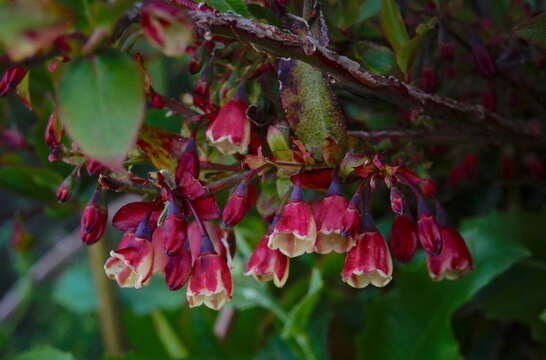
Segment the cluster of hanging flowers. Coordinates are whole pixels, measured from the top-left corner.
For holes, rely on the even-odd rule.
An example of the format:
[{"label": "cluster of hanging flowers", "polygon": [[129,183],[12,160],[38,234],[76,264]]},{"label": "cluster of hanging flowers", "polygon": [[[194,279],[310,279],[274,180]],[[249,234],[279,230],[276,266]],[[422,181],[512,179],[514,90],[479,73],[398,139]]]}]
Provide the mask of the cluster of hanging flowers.
[{"label": "cluster of hanging flowers", "polygon": [[[434,200],[435,186],[431,180],[422,178],[398,161],[389,162],[380,154],[346,152],[331,138],[324,139],[322,159],[317,161],[295,134],[283,130],[279,120],[258,132],[250,120],[245,81],[241,82],[229,100],[219,108],[213,103],[210,88],[211,61],[203,67],[192,94],[193,104],[201,113],[190,120],[194,127],[190,137],[177,137],[176,170],[170,171],[159,167],[144,179],[126,170],[124,174],[130,183],[154,188],[146,200],[125,204],[112,218],[112,225],[124,234],[104,265],[106,275],[123,287],[141,288],[149,283],[154,273],[162,275],[170,290],[185,288],[190,307],[204,305],[217,310],[231,299],[234,292],[231,269],[237,243],[232,228],[240,223],[250,209],[259,205],[259,181],[267,182],[282,179],[289,189],[279,194],[277,204],[261,214],[268,229],[255,248],[246,265],[245,274],[261,281],[272,281],[279,288],[288,280],[291,259],[308,253],[327,254],[331,253],[346,254],[340,278],[353,288],[385,287],[393,278],[393,257],[401,262],[410,261],[421,247],[425,253],[429,274],[433,280],[456,279],[472,269],[472,257],[461,235],[449,225],[442,209]],[[142,10],[142,25],[151,43],[169,55],[177,55],[184,51],[192,55],[212,51],[214,40],[205,40],[198,49],[186,48],[187,34],[175,31],[185,20],[179,9],[152,0]],[[108,216],[104,201],[104,189],[120,191],[109,177],[110,171],[94,160],[87,160],[85,167],[90,175],[99,175],[99,185],[84,210],[81,220],[81,238],[88,246],[99,241],[105,230]],[[222,155],[236,158],[238,165],[216,164],[240,173],[235,175],[236,181],[225,183],[234,187],[222,211],[216,203],[216,188],[205,182],[201,172],[202,163],[208,164],[211,146]],[[384,183],[390,193],[390,206],[395,215],[388,241],[378,230],[372,217],[371,202],[380,183]],[[61,127],[54,110],[48,122],[45,139],[51,150],[50,160],[61,158],[64,150]],[[140,54],[135,59],[143,73],[150,107],[163,108],[170,100],[154,91]],[[57,195],[60,202],[69,199],[73,180],[84,164],[79,164],[60,186]],[[267,62],[245,79],[250,80],[275,68]],[[189,67],[192,74],[199,70],[200,64],[192,60]],[[169,141],[160,140],[163,152],[170,152]],[[310,190],[325,192],[324,196],[311,198]],[[210,143],[208,147],[196,143],[203,137]],[[17,75],[5,81],[13,84]],[[343,192],[353,192],[349,200]],[[207,125],[202,134],[201,123]],[[138,141],[136,145],[146,152]]]},{"label": "cluster of hanging flowers", "polygon": [[[380,287],[387,285],[393,277],[393,257],[402,263],[411,260],[420,247],[425,251],[429,274],[433,280],[456,279],[472,269],[472,257],[461,235],[447,224],[445,213],[437,203],[435,214],[431,209],[436,186],[428,179],[423,179],[401,164],[385,165],[377,154],[372,157],[348,152],[338,167],[307,171],[301,170],[291,177],[291,190],[279,207],[264,219],[270,226],[248,260],[245,273],[261,281],[271,281],[280,288],[288,280],[290,259],[308,253],[326,254],[334,252],[346,255],[341,274],[342,281],[355,288],[363,288],[369,285]],[[258,177],[266,178],[275,166],[256,160],[265,158],[259,150],[247,155],[244,162],[251,165],[229,197],[222,211],[218,208],[214,194],[200,179],[200,162],[195,141],[188,138],[174,175],[161,170],[148,180],[158,187],[160,195],[151,201],[132,202],[122,207],[113,217],[113,225],[124,233],[116,249],[112,250],[104,266],[106,275],[123,287],[139,288],[148,284],[153,273],[162,274],[170,290],[177,290],[186,285],[187,300],[191,307],[203,304],[217,310],[232,297],[233,287],[230,267],[236,246],[232,230],[256,203]],[[218,111],[206,132],[207,140],[225,154],[246,154],[249,149],[250,126],[244,110],[247,106],[240,91]],[[86,244],[91,244],[101,239],[107,220],[107,213],[103,203],[100,184],[83,213],[81,224],[81,237]],[[390,206],[395,216],[387,242],[374,223],[371,211],[371,202],[380,181],[390,190]],[[304,188],[321,188],[325,183],[328,190],[320,200],[304,201]],[[350,200],[343,196],[343,187],[353,188],[357,187]],[[268,133],[271,143],[279,133],[272,125]],[[407,194],[412,196],[416,209],[409,209]],[[307,158],[300,150],[294,152],[296,160]],[[102,176],[98,182],[109,188]]]}]

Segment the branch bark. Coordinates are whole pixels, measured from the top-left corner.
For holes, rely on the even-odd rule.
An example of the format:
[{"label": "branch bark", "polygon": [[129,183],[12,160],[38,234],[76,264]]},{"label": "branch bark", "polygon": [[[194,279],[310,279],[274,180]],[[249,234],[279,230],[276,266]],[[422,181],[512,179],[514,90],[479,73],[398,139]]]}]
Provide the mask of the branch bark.
[{"label": "branch bark", "polygon": [[[460,123],[462,121],[480,126],[488,137],[493,134],[509,139],[513,137],[522,138],[527,146],[545,148],[546,144],[544,135],[535,131],[524,123],[506,118],[481,106],[457,101],[451,98],[426,93],[419,89],[403,82],[393,76],[386,77],[364,69],[357,62],[320,45],[318,41],[309,36],[301,36],[286,32],[272,25],[259,23],[232,13],[224,13],[193,7],[188,13],[203,36],[208,38],[212,34],[225,36],[249,43],[258,51],[263,51],[276,56],[298,59],[314,66],[336,77],[338,81],[344,81],[358,89],[402,108],[413,110],[436,119]],[[175,3],[182,5],[180,0],[171,0]]]}]

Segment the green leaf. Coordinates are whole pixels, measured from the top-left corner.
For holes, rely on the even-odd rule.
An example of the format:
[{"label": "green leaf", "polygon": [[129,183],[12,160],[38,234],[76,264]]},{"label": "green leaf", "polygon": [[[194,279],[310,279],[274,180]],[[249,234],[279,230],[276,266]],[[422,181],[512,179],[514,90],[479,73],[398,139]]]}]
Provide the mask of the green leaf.
[{"label": "green leaf", "polygon": [[278,26],[281,26],[281,22],[277,16],[269,9],[259,5],[251,3],[252,4],[247,4],[248,9],[252,16],[253,17],[258,20],[266,20],[270,24]]},{"label": "green leaf", "polygon": [[176,332],[169,323],[165,316],[158,310],[151,311],[151,315],[156,333],[163,344],[167,353],[169,354],[171,359],[180,359],[188,357],[188,352],[186,348],[179,337]]},{"label": "green leaf", "polygon": [[133,146],[142,120],[145,102],[143,85],[140,73],[136,65],[127,55],[113,52],[109,52],[90,58],[80,59],[68,65],[61,78],[59,88],[59,104],[60,118],[73,139],[87,155],[111,167],[116,168],[120,167],[127,153]]},{"label": "green leaf", "polygon": [[85,313],[94,312],[97,307],[96,295],[94,286],[87,263],[78,262],[64,272],[57,281],[53,291],[53,298],[55,301],[69,310],[78,313]]},{"label": "green leaf", "polygon": [[360,7],[358,18],[357,22],[363,21],[377,14],[381,10],[382,4],[382,0],[366,0]]},{"label": "green leaf", "polygon": [[49,346],[42,346],[16,356],[12,360],[74,360],[74,358],[71,354],[61,351]]},{"label": "green leaf", "polygon": [[4,188],[21,195],[44,200],[52,200],[57,187],[62,181],[62,177],[57,173],[48,169],[30,166],[15,165],[13,166],[3,166],[0,170],[0,188]]},{"label": "green leaf", "polygon": [[283,330],[282,335],[285,338],[305,333],[309,320],[311,314],[315,308],[320,298],[321,292],[323,288],[323,282],[321,278],[320,271],[317,269],[313,269],[309,287],[307,294],[292,308],[289,314],[288,319],[285,323]]},{"label": "green leaf", "polygon": [[[274,314],[281,320],[285,321],[288,318],[286,313],[271,294],[266,284],[258,281],[252,277],[243,275],[242,269],[238,270],[240,271],[235,270],[233,276],[234,287],[237,291],[234,291],[233,298],[229,304],[236,308],[242,310],[248,309],[256,306],[260,306],[271,311]],[[238,268],[243,268],[240,264]]]},{"label": "green leaf", "polygon": [[323,159],[323,144],[325,139],[330,138],[335,139],[341,148],[345,150],[347,139],[344,116],[340,108],[335,95],[325,74],[308,64],[297,60],[289,59],[280,61],[279,66],[280,97],[286,119],[299,140],[303,142],[307,150],[312,153],[313,157],[319,161]]},{"label": "green leaf", "polygon": [[543,47],[546,47],[546,13],[542,13],[523,24],[517,27],[515,31],[516,35],[536,44]]},{"label": "green leaf", "polygon": [[[453,281],[434,282],[430,280],[422,257],[401,268],[400,272],[394,275],[396,280],[396,287],[371,302],[364,310],[365,322],[363,331],[359,339],[359,359],[422,359],[424,353],[429,360],[441,360],[462,359],[451,328],[451,317],[453,312],[473,297],[484,286],[515,263],[530,253],[522,247],[513,242],[513,238],[508,234],[510,229],[500,220],[499,214],[492,214],[485,217],[469,220],[464,223],[462,233],[468,244],[474,258],[475,270],[463,278]],[[407,336],[395,336],[395,334],[407,334]]]},{"label": "green leaf", "polygon": [[358,44],[358,52],[357,56],[361,61],[364,67],[374,72],[382,74],[386,74],[390,72],[394,65],[395,61],[393,52],[387,47],[375,44],[369,42]]},{"label": "green leaf", "polygon": [[406,74],[411,63],[414,55],[417,49],[419,48],[426,33],[434,27],[436,23],[436,19],[434,18],[427,22],[419,25],[416,30],[417,34],[410,40],[406,42],[404,46],[396,51],[396,57],[397,63],[402,71]]},{"label": "green leaf", "polygon": [[246,17],[250,16],[247,5],[243,0],[206,0],[207,4],[217,10],[224,12],[228,11],[232,11]]},{"label": "green leaf", "polygon": [[226,2],[230,7],[233,11],[245,17],[249,17],[250,16],[246,3],[242,0],[225,0]]},{"label": "green leaf", "polygon": [[395,0],[384,0],[381,17],[381,23],[383,31],[389,42],[397,54],[403,48],[409,40],[409,38],[406,27],[401,15],[400,10]]},{"label": "green leaf", "polygon": [[[546,325],[540,321],[539,317],[546,305],[546,291],[527,291],[539,284],[546,284],[546,245],[544,241],[546,209],[539,212],[515,211],[495,214],[495,221],[484,230],[493,233],[503,231],[505,235],[523,244],[528,249],[532,251],[532,257],[518,264],[502,275],[494,282],[481,291],[477,300],[478,305],[485,313],[487,317],[504,320],[518,321],[530,326],[535,339],[542,341],[546,339]],[[493,225],[500,223],[504,224],[500,229],[496,229]]]},{"label": "green leaf", "polygon": [[137,314],[142,315],[151,313],[154,309],[173,310],[185,305],[185,296],[179,291],[170,291],[165,283],[163,276],[153,276],[150,284],[139,289],[130,289],[128,288],[120,289],[123,299],[130,304],[133,311]]},{"label": "green leaf", "polygon": [[210,6],[219,11],[225,12],[230,10],[230,7],[225,0],[207,0],[206,3]]}]

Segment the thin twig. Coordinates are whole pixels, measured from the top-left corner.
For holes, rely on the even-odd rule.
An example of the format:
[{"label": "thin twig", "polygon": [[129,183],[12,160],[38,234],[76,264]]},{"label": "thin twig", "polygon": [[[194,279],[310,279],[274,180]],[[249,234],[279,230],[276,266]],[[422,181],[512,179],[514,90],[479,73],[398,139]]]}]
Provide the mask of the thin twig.
[{"label": "thin twig", "polygon": [[[415,87],[405,83],[393,76],[386,77],[363,69],[357,62],[320,45],[316,40],[308,36],[300,36],[286,32],[274,26],[253,21],[235,14],[206,10],[188,10],[193,21],[204,35],[211,33],[231,37],[236,36],[246,42],[250,42],[258,48],[277,56],[294,58],[310,64],[334,76],[339,80],[345,81],[355,86],[359,89],[406,109],[414,109],[435,119],[460,123],[462,121],[482,126],[486,132],[493,130],[504,137],[522,137],[529,146],[546,147],[546,140],[543,134],[538,134],[523,123],[513,121],[486,109],[482,106],[469,104],[446,97],[427,93]],[[310,53],[310,48],[315,50]]]}]

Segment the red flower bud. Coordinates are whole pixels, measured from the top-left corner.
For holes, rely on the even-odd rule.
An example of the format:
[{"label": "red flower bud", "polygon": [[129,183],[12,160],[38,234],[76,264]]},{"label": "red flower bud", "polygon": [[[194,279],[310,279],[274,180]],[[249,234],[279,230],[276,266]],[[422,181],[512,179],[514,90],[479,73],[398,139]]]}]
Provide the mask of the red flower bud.
[{"label": "red flower bud", "polygon": [[96,175],[106,169],[104,166],[97,161],[91,159],[87,161],[86,168],[86,169],[89,175],[92,176]]},{"label": "red flower bud", "polygon": [[403,213],[404,209],[404,201],[403,196],[399,189],[395,186],[393,186],[392,188],[391,186],[390,196],[390,200],[391,208],[393,212],[400,215]]},{"label": "red flower bud", "polygon": [[456,279],[462,276],[472,269],[473,265],[472,257],[462,236],[454,229],[443,225],[440,229],[443,241],[443,246],[440,254],[434,256],[427,253],[427,265],[430,277],[434,280],[451,279]]},{"label": "red flower bud", "polygon": [[474,176],[478,167],[478,162],[477,158],[474,154],[470,153],[467,153],[464,158],[463,161],[463,170],[466,177],[466,178],[470,178]]},{"label": "red flower bud", "polygon": [[491,111],[494,111],[496,106],[496,95],[493,89],[494,88],[488,88],[481,92],[480,101],[483,106],[487,109]]},{"label": "red flower bud", "polygon": [[421,189],[423,193],[423,195],[427,197],[431,197],[435,196],[436,192],[436,185],[433,180],[429,178],[424,178],[421,184]]},{"label": "red flower bud", "polygon": [[269,237],[268,245],[272,250],[278,249],[284,254],[290,257],[295,257],[313,251],[317,235],[316,223],[310,206],[303,201],[303,191],[301,187],[296,185],[292,193],[292,198],[290,202],[284,206],[280,219],[275,225],[272,233]]},{"label": "red flower bud", "polygon": [[0,132],[0,144],[3,144],[8,147],[16,149],[21,149],[27,147],[27,144],[23,135],[16,129],[12,128],[13,129],[5,129]]},{"label": "red flower bud", "polygon": [[447,60],[452,60],[454,57],[454,53],[455,47],[453,42],[451,41],[442,41],[439,47],[440,56],[444,59]]},{"label": "red flower bud", "polygon": [[65,202],[70,198],[73,182],[73,176],[69,175],[60,185],[57,190],[56,195],[57,199],[60,203],[64,203]]},{"label": "red flower bud", "polygon": [[391,251],[394,257],[403,262],[411,261],[417,249],[417,236],[415,222],[407,215],[397,215],[392,226],[389,239]]},{"label": "red flower bud", "polygon": [[188,64],[188,68],[190,73],[192,74],[196,74],[200,71],[202,63],[197,59],[193,58],[192,58]]},{"label": "red flower bud", "polygon": [[453,187],[458,185],[465,177],[464,169],[462,165],[460,164],[456,164],[451,170],[448,176],[448,184]]},{"label": "red flower bud", "polygon": [[227,227],[231,227],[236,225],[242,220],[246,213],[249,208],[248,185],[245,179],[238,186],[228,199],[228,200],[223,210],[222,216],[222,220],[223,224]]},{"label": "red flower bud", "polygon": [[273,250],[268,247],[269,235],[265,235],[256,247],[250,258],[246,268],[245,275],[251,275],[260,281],[268,281],[272,279],[276,287],[282,287],[285,283],[288,277],[289,271],[289,258],[278,250]]},{"label": "red flower bud", "polygon": [[193,104],[202,110],[206,112],[210,112],[213,108],[210,97],[210,70],[208,65],[203,71],[197,81],[192,94]]},{"label": "red flower bud", "polygon": [[151,106],[157,109],[163,109],[166,104],[165,100],[164,99],[161,95],[156,93],[157,92],[152,92],[151,96],[150,97],[150,102]]},{"label": "red flower bud", "polygon": [[188,173],[190,174],[192,178],[198,178],[200,170],[200,164],[194,139],[189,139],[189,140],[184,151],[181,155],[178,163],[175,175],[178,184],[183,176],[183,174]]},{"label": "red flower bud", "polygon": [[422,70],[420,79],[419,80],[419,87],[424,91],[428,93],[432,93],[436,90],[438,83],[438,81],[435,73],[433,68],[428,66],[425,66]]},{"label": "red flower bud", "polygon": [[339,215],[344,213],[348,206],[348,202],[341,194],[340,185],[336,177],[334,177],[326,196],[320,202],[315,212],[315,217],[318,231],[317,238],[315,245],[315,251],[321,254],[326,254],[331,252],[344,253],[348,251],[354,244],[353,239],[342,234],[344,229],[343,222],[343,217]]},{"label": "red flower bud", "polygon": [[102,236],[106,227],[107,217],[107,210],[105,206],[100,203],[99,198],[101,195],[98,188],[85,208],[82,215],[81,220],[80,234],[84,243],[90,245],[98,241]]},{"label": "red flower bud", "polygon": [[49,116],[45,131],[45,142],[48,146],[53,147],[60,145],[62,137],[63,132],[62,127],[58,118],[56,109]]},{"label": "red flower bud", "polygon": [[354,288],[363,288],[371,284],[377,287],[382,287],[386,285],[391,281],[393,268],[392,261],[387,245],[383,237],[375,228],[371,230],[366,230],[356,236],[356,241],[355,245],[348,253],[345,260],[342,272],[342,280]]},{"label": "red flower bud", "polygon": [[23,67],[19,66],[15,66],[7,69],[0,80],[0,97],[4,96],[10,91],[16,87],[23,79],[27,73],[27,70]]},{"label": "red flower bud", "polygon": [[250,140],[250,122],[246,113],[249,105],[245,101],[246,96],[243,84],[237,89],[236,93],[232,99],[222,106],[217,116],[208,128],[206,132],[206,136],[210,143],[217,147],[218,150],[224,154],[229,155],[237,153],[246,154]]},{"label": "red flower bud", "polygon": [[422,247],[427,253],[435,255],[440,253],[442,246],[442,237],[438,225],[431,212],[428,208],[424,200],[425,199],[418,199],[418,220],[417,229],[418,237]]}]

